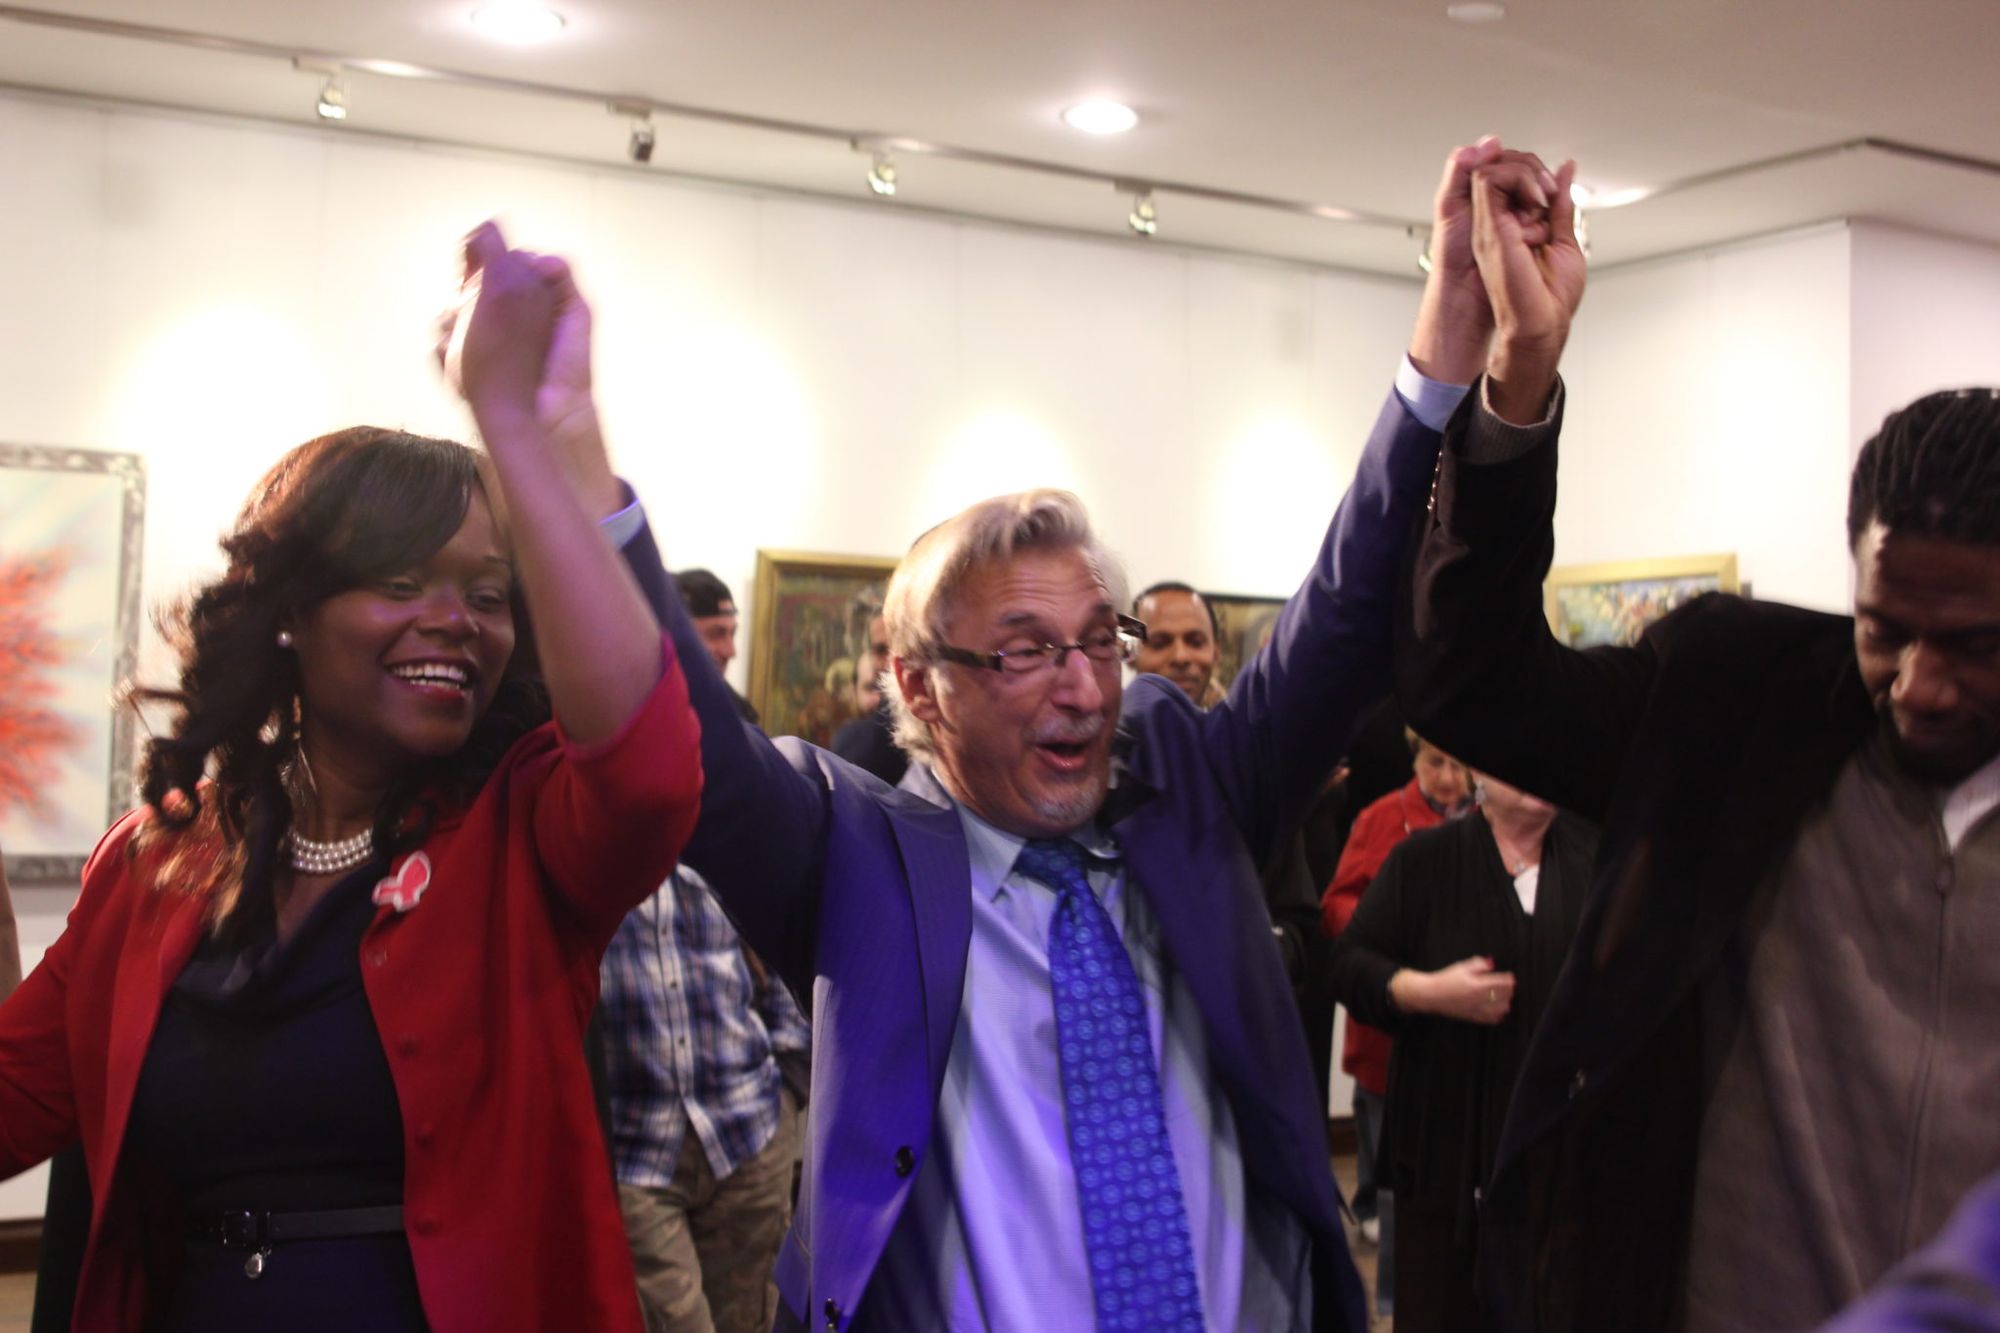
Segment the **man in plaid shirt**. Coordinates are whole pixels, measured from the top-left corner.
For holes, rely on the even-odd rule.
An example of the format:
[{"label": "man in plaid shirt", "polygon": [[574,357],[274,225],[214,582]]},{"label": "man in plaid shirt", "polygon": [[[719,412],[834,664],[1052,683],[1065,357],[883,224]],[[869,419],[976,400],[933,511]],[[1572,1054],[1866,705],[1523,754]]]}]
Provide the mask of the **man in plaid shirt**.
[{"label": "man in plaid shirt", "polygon": [[[683,867],[623,921],[602,962],[599,1016],[605,1049],[611,1147],[648,1333],[765,1333],[774,1323],[777,1297],[769,1276],[790,1219],[811,1028],[786,988],[749,953],[699,875]],[[734,607],[722,582],[709,575],[682,589],[691,614],[729,617],[727,644],[703,637],[720,669],[733,654]]]},{"label": "man in plaid shirt", "polygon": [[770,1272],[790,1217],[810,1028],[784,986],[753,960],[699,876],[683,867],[625,920],[603,959],[600,1011],[606,1041],[612,1153],[649,1333],[768,1330],[776,1314]]}]

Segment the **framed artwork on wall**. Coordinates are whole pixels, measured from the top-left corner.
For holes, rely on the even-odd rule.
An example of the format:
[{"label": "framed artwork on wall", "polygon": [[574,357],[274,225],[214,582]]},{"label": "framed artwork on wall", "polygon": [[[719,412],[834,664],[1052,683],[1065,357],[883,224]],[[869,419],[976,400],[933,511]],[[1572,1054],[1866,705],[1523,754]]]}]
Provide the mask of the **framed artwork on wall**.
[{"label": "framed artwork on wall", "polygon": [[870,619],[879,611],[882,593],[898,562],[895,558],[758,550],[756,563],[754,623],[750,648],[748,696],[769,735],[796,735],[821,746],[830,743],[834,731],[855,714],[852,696],[856,656]]},{"label": "framed artwork on wall", "polygon": [[1545,584],[1545,611],[1556,637],[1570,647],[1633,644],[1647,626],[1676,607],[1707,592],[1739,592],[1736,555],[1714,554],[1552,568]]},{"label": "framed artwork on wall", "polygon": [[74,882],[104,829],[135,803],[136,717],[116,697],[135,670],[138,643],[145,478],[143,460],[134,454],[0,444],[0,845],[8,875],[15,884]]},{"label": "framed artwork on wall", "polygon": [[1238,670],[1256,651],[1284,604],[1285,598],[1204,593],[1202,597],[1215,611],[1218,624],[1219,657],[1215,679],[1219,686],[1226,689],[1233,681]]}]

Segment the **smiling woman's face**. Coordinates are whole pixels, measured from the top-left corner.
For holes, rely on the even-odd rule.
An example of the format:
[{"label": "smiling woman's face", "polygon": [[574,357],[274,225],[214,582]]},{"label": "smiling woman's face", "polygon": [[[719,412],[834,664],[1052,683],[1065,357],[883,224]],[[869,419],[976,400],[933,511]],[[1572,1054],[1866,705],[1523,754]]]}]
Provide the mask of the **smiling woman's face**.
[{"label": "smiling woman's face", "polygon": [[513,568],[486,499],[475,488],[459,530],[443,546],[412,568],[393,572],[331,596],[300,617],[293,634],[300,674],[306,737],[316,763],[324,757],[385,779],[411,762],[450,755],[464,744],[493,698],[514,649],[516,633],[512,609]]}]

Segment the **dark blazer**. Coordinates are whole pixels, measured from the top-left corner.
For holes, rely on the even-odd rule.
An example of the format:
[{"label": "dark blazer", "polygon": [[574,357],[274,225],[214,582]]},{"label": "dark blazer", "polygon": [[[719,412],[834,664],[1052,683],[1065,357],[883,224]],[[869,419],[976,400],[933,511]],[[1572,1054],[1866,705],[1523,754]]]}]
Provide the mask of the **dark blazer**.
[{"label": "dark blazer", "polygon": [[1555,642],[1543,616],[1541,585],[1552,556],[1557,452],[1554,438],[1511,461],[1470,465],[1458,453],[1479,395],[1476,389],[1451,422],[1430,511],[1420,528],[1398,614],[1397,695],[1416,728],[1460,758],[1603,825],[1600,857],[1577,939],[1518,1083],[1485,1203],[1482,1249],[1488,1299],[1507,1329],[1635,1333],[1677,1327],[1701,1101],[1697,989],[1734,934],[1754,889],[1785,855],[1805,814],[1826,797],[1844,763],[1869,735],[1873,714],[1854,661],[1851,619],[1712,594],[1655,623],[1636,646],[1573,651]]},{"label": "dark blazer", "polygon": [[[1157,918],[1164,947],[1201,1013],[1215,1073],[1233,1108],[1250,1188],[1289,1207],[1314,1240],[1315,1316],[1319,1328],[1366,1329],[1364,1298],[1344,1241],[1323,1116],[1256,870],[1290,833],[1344,746],[1355,716],[1385,690],[1400,542],[1421,504],[1439,440],[1391,397],[1314,567],[1281,616],[1270,646],[1243,672],[1226,700],[1204,714],[1163,678],[1143,676],[1124,694],[1118,785],[1106,810],[1133,881]],[[804,1181],[794,1226],[777,1263],[782,1327],[844,1327],[858,1308],[925,1156],[961,1001],[971,922],[969,860],[958,813],[880,782],[827,752],[795,740],[772,741],[736,722],[721,680],[707,665],[645,533],[627,547],[627,556],[682,651],[703,733],[705,785],[701,820],[685,857],[712,885],[746,940],[802,996],[812,997],[813,1080]]]}]

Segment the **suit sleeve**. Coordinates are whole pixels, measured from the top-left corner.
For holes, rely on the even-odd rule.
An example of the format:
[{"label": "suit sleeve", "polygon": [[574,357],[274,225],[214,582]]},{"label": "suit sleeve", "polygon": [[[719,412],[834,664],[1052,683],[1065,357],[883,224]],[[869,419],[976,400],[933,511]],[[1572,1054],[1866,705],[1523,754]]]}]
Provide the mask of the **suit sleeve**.
[{"label": "suit sleeve", "polygon": [[1546,429],[1545,438],[1518,455],[1491,462],[1474,462],[1483,410],[1477,390],[1466,398],[1448,427],[1431,504],[1418,527],[1397,607],[1395,668],[1397,698],[1415,729],[1470,765],[1600,822],[1656,673],[1657,654],[1651,636],[1632,647],[1573,650],[1556,641],[1545,618],[1541,588],[1552,558],[1559,413]]},{"label": "suit sleeve", "polygon": [[676,647],[699,728],[703,787],[700,816],[683,858],[706,879],[746,942],[784,977],[809,976],[827,819],[827,790],[792,768],[762,732],[739,717],[734,696],[704,649],[663,562],[649,527],[642,527],[622,550],[654,612]]},{"label": "suit sleeve", "polygon": [[1208,757],[1250,848],[1260,865],[1271,859],[1280,837],[1289,835],[1335,766],[1361,714],[1388,692],[1397,580],[1402,551],[1434,469],[1440,435],[1417,421],[1398,394],[1385,403],[1309,574],[1281,612],[1270,641],[1239,674],[1225,699],[1202,717]]},{"label": "suit sleeve", "polygon": [[2000,1176],[1990,1177],[1963,1200],[1946,1226],[1931,1242],[1902,1261],[1864,1297],[1821,1328],[1821,1333],[1996,1333],[2000,1328]]},{"label": "suit sleeve", "polygon": [[1334,943],[1331,966],[1333,994],[1360,1022],[1393,1034],[1403,1027],[1406,1016],[1389,998],[1389,982],[1413,952],[1410,923],[1417,910],[1409,901],[1411,890],[1407,873],[1408,841],[1392,850],[1363,892],[1349,922]]}]

